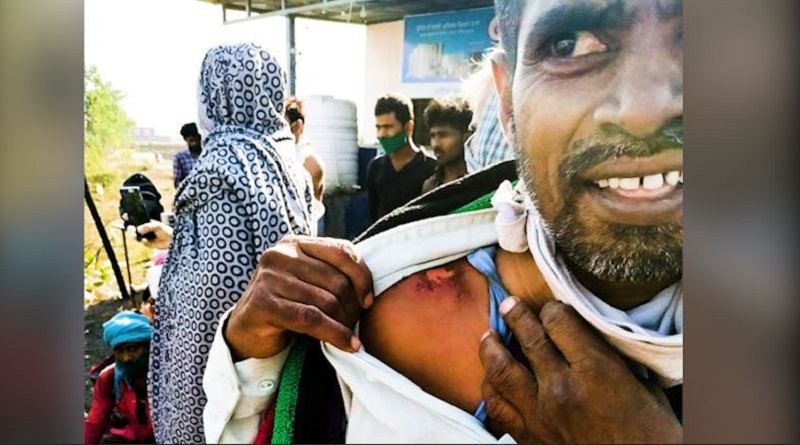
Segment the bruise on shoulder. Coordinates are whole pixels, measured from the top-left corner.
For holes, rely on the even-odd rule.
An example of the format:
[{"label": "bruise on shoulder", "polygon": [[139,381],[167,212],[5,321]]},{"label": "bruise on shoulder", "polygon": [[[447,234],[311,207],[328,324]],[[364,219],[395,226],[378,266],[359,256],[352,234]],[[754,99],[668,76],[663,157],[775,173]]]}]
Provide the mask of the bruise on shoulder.
[{"label": "bruise on shoulder", "polygon": [[[488,320],[488,304],[481,303],[481,298],[486,299],[488,294],[486,278],[469,264],[464,258],[444,265],[413,274],[398,282],[375,298],[373,306],[362,314],[361,329],[369,337],[386,340],[390,337],[395,348],[398,339],[423,335],[442,335],[456,324],[468,323],[471,318]],[[369,343],[369,339],[362,339]]]},{"label": "bruise on shoulder", "polygon": [[467,301],[473,299],[477,291],[482,287],[486,287],[486,280],[484,276],[470,265],[466,258],[458,260],[436,267],[415,273],[401,280],[385,291],[375,300],[377,304],[397,306],[405,311],[424,312],[429,310],[442,311],[458,311],[469,305]]},{"label": "bruise on shoulder", "polygon": [[461,299],[466,293],[464,272],[463,266],[458,263],[452,263],[421,272],[411,276],[406,279],[410,283],[404,287],[410,288],[409,290],[417,294],[433,296],[450,296]]},{"label": "bruise on shoulder", "polygon": [[395,332],[402,332],[407,335],[406,328],[417,333],[421,329],[436,329],[427,324],[436,320],[436,326],[445,326],[452,320],[475,312],[474,304],[481,296],[481,289],[487,289],[486,278],[471,266],[464,258],[441,266],[412,274],[392,286],[377,297],[374,304],[362,317],[362,327],[369,331],[377,325],[381,325]]},{"label": "bruise on shoulder", "polygon": [[[482,334],[489,326],[488,284],[485,276],[471,266],[464,258],[448,264],[412,274],[377,296],[374,305],[362,314],[359,335],[367,351],[433,395],[469,411],[474,409],[480,399],[480,386],[482,370],[477,352],[477,345]],[[442,366],[443,360],[448,366]]]}]

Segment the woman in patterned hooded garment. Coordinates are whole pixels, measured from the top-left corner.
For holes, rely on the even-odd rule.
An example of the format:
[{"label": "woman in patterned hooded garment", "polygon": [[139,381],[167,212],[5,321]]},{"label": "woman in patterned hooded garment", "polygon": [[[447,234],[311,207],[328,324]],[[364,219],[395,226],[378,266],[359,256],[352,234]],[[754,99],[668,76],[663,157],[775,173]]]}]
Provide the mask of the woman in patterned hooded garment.
[{"label": "woman in patterned hooded garment", "polygon": [[177,191],[174,206],[175,221],[173,237],[161,277],[151,354],[150,374],[153,424],[157,443],[203,443],[202,413],[206,400],[202,388],[202,378],[219,317],[240,298],[262,252],[288,234],[313,234],[311,213],[312,193],[296,160],[293,135],[284,117],[286,73],[268,52],[254,44],[218,45],[208,51],[202,64],[198,87],[198,108],[201,130],[206,134],[203,152],[196,166]]}]

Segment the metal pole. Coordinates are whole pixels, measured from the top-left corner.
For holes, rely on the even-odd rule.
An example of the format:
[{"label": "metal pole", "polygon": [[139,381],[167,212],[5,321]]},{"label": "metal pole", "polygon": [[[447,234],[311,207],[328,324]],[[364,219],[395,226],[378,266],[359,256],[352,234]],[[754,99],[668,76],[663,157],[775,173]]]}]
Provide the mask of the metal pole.
[{"label": "metal pole", "polygon": [[127,244],[127,235],[126,230],[127,226],[123,226],[122,231],[123,244],[124,248],[126,266],[128,278],[128,282],[130,299],[131,304],[135,307],[135,303],[132,278],[131,277],[129,258]]},{"label": "metal pole", "polygon": [[223,24],[226,24],[227,22],[227,16],[226,12],[227,8],[226,8],[225,4],[222,4],[222,8]]},{"label": "metal pole", "polygon": [[[116,256],[102,221],[89,189],[87,180],[84,177],[85,189],[85,198],[86,202],[99,233],[102,242],[112,267],[122,298],[131,302],[131,296],[129,293],[117,261]],[[123,230],[123,242],[125,242],[125,235]]]},{"label": "metal pole", "polygon": [[[340,7],[348,7],[357,0],[329,0],[326,2],[320,2],[308,4],[303,6],[289,7],[284,8],[282,3],[282,8],[269,11],[261,12],[251,17],[234,18],[224,23],[231,24],[267,18],[277,16],[301,15],[318,11],[328,11]],[[374,2],[377,0],[361,0],[363,4]]]},{"label": "metal pole", "polygon": [[291,15],[287,15],[287,40],[288,62],[288,96],[295,96],[296,57],[295,59],[296,52],[295,43],[295,17]]},{"label": "metal pole", "polygon": [[246,9],[247,17],[250,17],[251,15],[251,6],[252,8],[251,0],[247,0],[246,3]]}]

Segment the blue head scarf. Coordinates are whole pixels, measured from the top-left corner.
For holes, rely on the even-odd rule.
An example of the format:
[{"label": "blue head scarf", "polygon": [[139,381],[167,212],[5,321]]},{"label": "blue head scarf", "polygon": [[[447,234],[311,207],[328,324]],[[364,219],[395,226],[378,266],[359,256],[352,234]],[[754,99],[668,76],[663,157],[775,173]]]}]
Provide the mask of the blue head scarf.
[{"label": "blue head scarf", "polygon": [[[153,327],[150,323],[149,319],[144,315],[132,312],[119,312],[103,324],[103,339],[112,349],[121,344],[130,343],[150,342],[153,331]],[[127,378],[124,371],[124,367],[117,363],[115,369],[114,387],[115,397],[117,401],[121,395],[121,381]]]}]

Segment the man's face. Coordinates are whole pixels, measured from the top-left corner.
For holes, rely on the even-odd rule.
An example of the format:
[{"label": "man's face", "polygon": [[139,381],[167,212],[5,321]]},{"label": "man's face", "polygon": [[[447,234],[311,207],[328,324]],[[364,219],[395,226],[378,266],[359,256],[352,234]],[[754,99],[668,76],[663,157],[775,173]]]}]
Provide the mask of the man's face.
[{"label": "man's face", "polygon": [[603,280],[618,282],[642,282],[678,278],[682,271],[682,87],[683,63],[681,1],[664,0],[539,0],[526,2],[520,22],[519,37],[513,77],[508,68],[500,68],[504,123],[520,158],[520,174],[550,232],[570,262]]},{"label": "man's face", "polygon": [[405,131],[403,124],[397,119],[394,112],[384,114],[375,116],[376,120],[376,129],[378,138],[392,137],[404,131]]},{"label": "man's face", "polygon": [[149,359],[149,343],[145,342],[132,342],[130,343],[123,343],[116,346],[113,350],[117,367],[123,371],[127,375],[131,377],[141,377],[147,374]]},{"label": "man's face", "polygon": [[194,151],[196,151],[201,148],[200,147],[201,140],[199,135],[189,135],[184,138],[189,148]]},{"label": "man's face", "polygon": [[464,143],[466,139],[466,134],[459,130],[448,125],[435,125],[430,128],[430,144],[436,156],[439,165],[449,165],[464,159]]},{"label": "man's face", "polygon": [[296,142],[298,142],[302,134],[304,125],[304,121],[302,119],[298,119],[290,123],[290,129],[293,135]]},{"label": "man's face", "polygon": [[300,117],[300,114],[296,106],[287,106],[286,111],[284,116],[286,121],[290,124],[290,129],[297,143],[299,140],[302,135],[304,128],[304,119]]},{"label": "man's face", "polygon": [[145,355],[149,353],[149,345],[146,343],[123,343],[116,346],[113,350],[116,361],[125,363],[134,362],[140,359]]}]

